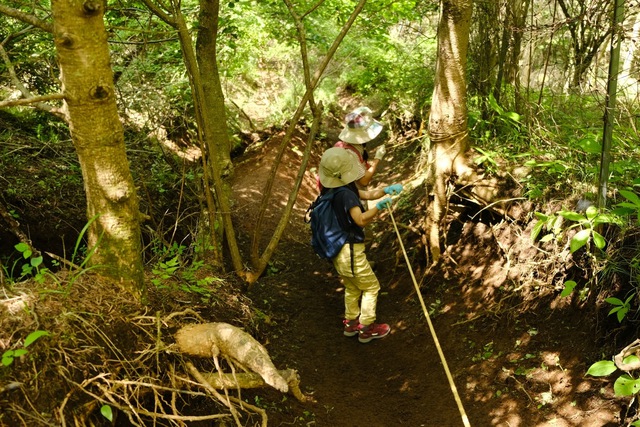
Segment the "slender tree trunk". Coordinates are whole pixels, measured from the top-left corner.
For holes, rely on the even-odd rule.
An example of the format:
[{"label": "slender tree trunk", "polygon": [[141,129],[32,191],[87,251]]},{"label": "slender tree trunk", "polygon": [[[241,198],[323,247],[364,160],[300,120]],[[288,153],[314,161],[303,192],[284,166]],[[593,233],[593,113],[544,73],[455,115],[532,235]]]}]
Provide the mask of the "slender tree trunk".
[{"label": "slender tree trunk", "polygon": [[[213,141],[215,135],[221,136],[220,128],[226,130],[226,122],[219,122],[214,125],[213,121],[221,116],[210,111],[211,105],[206,101],[205,90],[203,81],[213,77],[200,70],[190,33],[183,16],[179,1],[173,1],[170,13],[162,9],[151,0],[143,0],[149,9],[165,22],[177,30],[194,100],[199,140],[203,154],[204,180],[204,195],[208,210],[206,218],[213,255],[210,261],[215,264],[221,265],[221,244],[214,231],[215,225],[224,231],[234,270],[241,276],[244,276],[244,265],[237,244],[231,216],[230,198],[224,190],[223,173],[221,166],[215,161],[228,157],[230,153],[222,154],[221,146],[228,150],[228,142],[217,143]],[[217,0],[214,0],[216,4],[206,4],[207,10],[204,15],[206,25],[212,25],[211,19],[217,19]],[[220,99],[210,102],[224,105],[221,90],[217,95]],[[205,66],[211,67],[211,60],[207,58]],[[213,28],[207,28],[203,31],[211,31]]]},{"label": "slender tree trunk", "polygon": [[522,48],[522,42],[525,29],[526,21],[531,0],[525,0],[523,1],[517,2],[514,12],[513,46],[511,51],[510,66],[507,77],[514,85],[515,96],[515,111],[522,113],[523,112],[521,88],[520,63]]},{"label": "slender tree trunk", "polygon": [[115,279],[123,288],[140,296],[143,292],[143,268],[142,264],[138,201],[125,150],[123,129],[117,111],[107,39],[103,18],[106,5],[105,1],[53,0],[52,5],[54,28],[54,39],[57,50],[62,82],[72,139],[77,152],[82,171],[87,201],[87,216],[92,220],[88,232],[89,248],[97,247],[89,261],[90,265],[104,266],[103,273]]},{"label": "slender tree trunk", "polygon": [[425,227],[427,231],[430,251],[434,263],[438,260],[441,252],[440,241],[441,228],[447,202],[446,185],[454,176],[466,178],[474,172],[467,165],[466,153],[469,147],[466,81],[465,71],[473,0],[443,0],[441,20],[438,27],[438,52],[434,91],[429,123],[429,139],[426,190],[430,202],[427,211]]},{"label": "slender tree trunk", "polygon": [[[205,125],[205,139],[208,156],[208,166],[211,172],[211,176],[220,175],[220,186],[217,196],[219,206],[221,196],[230,206],[232,198],[231,189],[227,178],[232,172],[232,164],[230,156],[231,149],[228,131],[225,100],[219,75],[217,60],[217,39],[219,12],[219,0],[213,1],[200,1],[199,25],[196,42],[196,56],[202,89],[202,97],[200,101],[204,104],[199,107],[202,112]],[[225,229],[209,223],[208,232],[210,236],[215,234],[215,239],[210,239],[214,242],[223,242]],[[218,213],[215,220],[220,224],[224,222],[223,216]],[[235,247],[230,250],[230,254],[239,254],[239,249]],[[235,239],[227,240],[228,245],[236,245]]]},{"label": "slender tree trunk", "polygon": [[505,5],[504,19],[503,23],[499,57],[497,63],[498,71],[494,88],[493,93],[496,102],[500,103],[500,99],[504,74],[508,71],[504,70],[508,68],[507,59],[512,37],[512,7],[508,1]]},{"label": "slender tree trunk", "polygon": [[210,145],[209,150],[214,158],[215,167],[222,171],[223,176],[227,175],[232,167],[230,155],[231,148],[228,132],[225,104],[225,100],[220,79],[217,61],[217,38],[219,14],[219,0],[200,0],[199,25],[196,42],[196,54],[203,90],[203,96],[206,107],[206,113],[209,117],[210,127],[207,141]]},{"label": "slender tree trunk", "polygon": [[606,101],[604,119],[603,140],[600,169],[597,204],[600,209],[606,207],[608,178],[609,174],[609,165],[611,158],[612,133],[614,122],[614,116],[616,105],[617,81],[618,82],[621,40],[624,35],[622,25],[624,18],[624,0],[616,0],[613,15],[613,26],[614,30],[611,41],[611,54],[610,59]]}]

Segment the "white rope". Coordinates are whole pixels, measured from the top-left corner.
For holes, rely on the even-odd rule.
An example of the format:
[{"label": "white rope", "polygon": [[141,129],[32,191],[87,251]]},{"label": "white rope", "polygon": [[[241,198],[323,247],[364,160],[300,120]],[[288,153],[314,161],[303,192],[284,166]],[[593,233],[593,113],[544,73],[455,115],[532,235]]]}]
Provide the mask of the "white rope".
[{"label": "white rope", "polygon": [[423,299],[415,277],[406,251],[403,244],[402,239],[397,226],[391,209],[389,209],[390,216],[400,244],[406,262],[414,285],[430,330],[432,336],[438,352],[456,402],[465,427],[471,427],[470,423],[463,406],[459,395],[451,374],[443,352]]}]

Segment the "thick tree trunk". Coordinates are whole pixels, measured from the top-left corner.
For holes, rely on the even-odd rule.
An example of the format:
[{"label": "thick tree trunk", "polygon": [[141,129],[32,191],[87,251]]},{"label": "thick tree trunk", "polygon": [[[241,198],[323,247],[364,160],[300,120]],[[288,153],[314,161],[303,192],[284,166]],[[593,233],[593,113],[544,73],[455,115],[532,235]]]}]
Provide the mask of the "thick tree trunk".
[{"label": "thick tree trunk", "polygon": [[88,248],[98,247],[89,260],[90,265],[104,265],[103,273],[117,280],[123,288],[135,294],[143,293],[143,268],[142,264],[138,201],[125,150],[123,129],[117,111],[111,66],[103,17],[106,5],[105,1],[53,0],[52,7],[54,26],[54,38],[61,70],[61,78],[68,114],[71,134],[78,156],[82,171],[87,201],[87,216],[92,220],[88,233]]},{"label": "thick tree trunk", "polygon": [[429,242],[429,246],[433,263],[438,260],[441,252],[440,243],[441,227],[447,201],[446,188],[449,181],[455,177],[466,179],[474,172],[467,164],[466,153],[469,147],[465,70],[472,8],[472,0],[443,0],[441,20],[438,29],[438,54],[433,99],[429,122],[429,137],[427,173],[427,196],[430,201],[426,217],[426,226]]}]

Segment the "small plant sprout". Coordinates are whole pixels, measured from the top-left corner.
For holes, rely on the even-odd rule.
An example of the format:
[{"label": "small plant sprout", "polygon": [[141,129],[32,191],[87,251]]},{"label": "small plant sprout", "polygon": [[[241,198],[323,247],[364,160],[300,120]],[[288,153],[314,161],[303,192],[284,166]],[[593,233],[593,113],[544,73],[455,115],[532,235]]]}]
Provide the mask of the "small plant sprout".
[{"label": "small plant sprout", "polygon": [[1,362],[3,366],[9,366],[13,363],[15,359],[25,355],[28,353],[27,347],[43,336],[50,336],[50,333],[48,331],[40,330],[36,330],[28,335],[24,341],[22,347],[14,350],[9,350],[5,351],[2,355]]},{"label": "small plant sprout", "polygon": [[615,314],[620,324],[631,308],[630,304],[631,300],[637,295],[634,293],[628,297],[624,302],[618,298],[612,297],[606,298],[605,301],[615,307],[610,310],[609,315]]},{"label": "small plant sprout", "polygon": [[113,411],[110,405],[103,405],[100,410],[100,412],[108,421],[113,422]]}]

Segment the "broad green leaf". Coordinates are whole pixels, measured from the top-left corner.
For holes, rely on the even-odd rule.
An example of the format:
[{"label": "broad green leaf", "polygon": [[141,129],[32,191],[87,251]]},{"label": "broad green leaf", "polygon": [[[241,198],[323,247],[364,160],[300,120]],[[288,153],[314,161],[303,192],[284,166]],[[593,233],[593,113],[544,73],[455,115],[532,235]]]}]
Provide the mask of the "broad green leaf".
[{"label": "broad green leaf", "polygon": [[617,306],[610,310],[611,311],[607,314],[610,315],[618,312],[624,307],[622,306]]},{"label": "broad green leaf", "polygon": [[550,217],[539,212],[535,212],[534,215],[541,221],[547,221],[549,218]]},{"label": "broad green leaf", "polygon": [[504,114],[504,110],[497,102],[495,98],[491,93],[489,96],[489,104],[493,110],[499,114],[500,115]]},{"label": "broad green leaf", "polygon": [[613,305],[620,306],[624,304],[623,301],[615,297],[608,297],[610,298],[606,298],[605,301],[606,302]]},{"label": "broad green leaf", "polygon": [[638,195],[631,191],[627,190],[619,190],[619,193],[628,200],[638,207],[640,207],[640,197],[638,197]]},{"label": "broad green leaf", "polygon": [[598,249],[603,249],[606,245],[606,241],[604,237],[599,233],[594,230],[592,233],[593,239],[595,244]]},{"label": "broad green leaf", "polygon": [[610,361],[603,360],[593,363],[589,368],[586,375],[596,376],[597,377],[610,375],[611,373],[615,372],[617,368],[614,362]]},{"label": "broad green leaf", "polygon": [[108,405],[103,405],[100,410],[101,414],[108,420],[111,422],[113,421],[113,412],[112,408]]},{"label": "broad green leaf", "polygon": [[616,213],[616,215],[608,214],[599,214],[594,220],[594,225],[609,223],[615,223],[613,224],[620,223],[620,219]]},{"label": "broad green leaf", "polygon": [[628,364],[632,363],[636,363],[640,361],[640,359],[638,356],[634,355],[629,355],[623,359],[623,363]]},{"label": "broad green leaf", "polygon": [[514,112],[506,112],[505,111],[504,116],[508,117],[511,120],[515,122],[519,123],[521,119],[521,116],[518,114]]},{"label": "broad green leaf", "polygon": [[25,251],[29,250],[29,246],[25,243],[21,243],[23,242],[19,243],[14,246],[16,250],[17,250],[22,253],[26,252]]},{"label": "broad green leaf", "polygon": [[587,219],[592,220],[598,215],[598,211],[596,207],[592,205],[588,207],[585,213],[587,218]]},{"label": "broad green leaf", "polygon": [[621,376],[615,381],[614,385],[614,389],[615,395],[620,396],[632,396],[636,394],[640,389],[640,380],[633,379],[633,378],[626,374]]},{"label": "broad green leaf", "polygon": [[628,207],[618,207],[613,210],[613,214],[621,216],[627,216],[635,212],[635,209]]},{"label": "broad green leaf", "polygon": [[592,154],[601,154],[601,146],[599,142],[595,138],[591,136],[578,141],[578,145],[586,152]]},{"label": "broad green leaf", "polygon": [[624,306],[620,308],[620,309],[617,313],[617,319],[619,323],[621,323],[628,312],[629,310],[629,306]]},{"label": "broad green leaf", "polygon": [[41,330],[37,330],[35,331],[30,333],[25,340],[24,345],[24,347],[27,347],[38,339],[43,336],[50,336],[50,333],[47,331]]},{"label": "broad green leaf", "polygon": [[17,358],[25,355],[29,352],[26,349],[22,348],[20,349],[18,349],[14,350],[13,355],[14,358]]},{"label": "broad green leaf", "polygon": [[580,231],[574,235],[570,242],[570,252],[573,253],[579,249],[587,243],[592,230],[586,229]]},{"label": "broad green leaf", "polygon": [[41,265],[43,261],[43,257],[41,256],[37,257],[35,257],[30,260],[30,264],[34,267],[37,267]]},{"label": "broad green leaf", "polygon": [[14,359],[13,354],[14,353],[13,350],[9,350],[3,353],[1,361],[2,365],[6,366],[10,366],[13,362]]},{"label": "broad green leaf", "polygon": [[578,213],[570,211],[559,211],[558,214],[564,218],[573,221],[579,222],[583,222],[587,220],[584,216]]},{"label": "broad green leaf", "polygon": [[565,282],[565,287],[563,291],[561,292],[560,296],[563,297],[569,296],[577,285],[578,284],[574,281],[570,280]]}]

